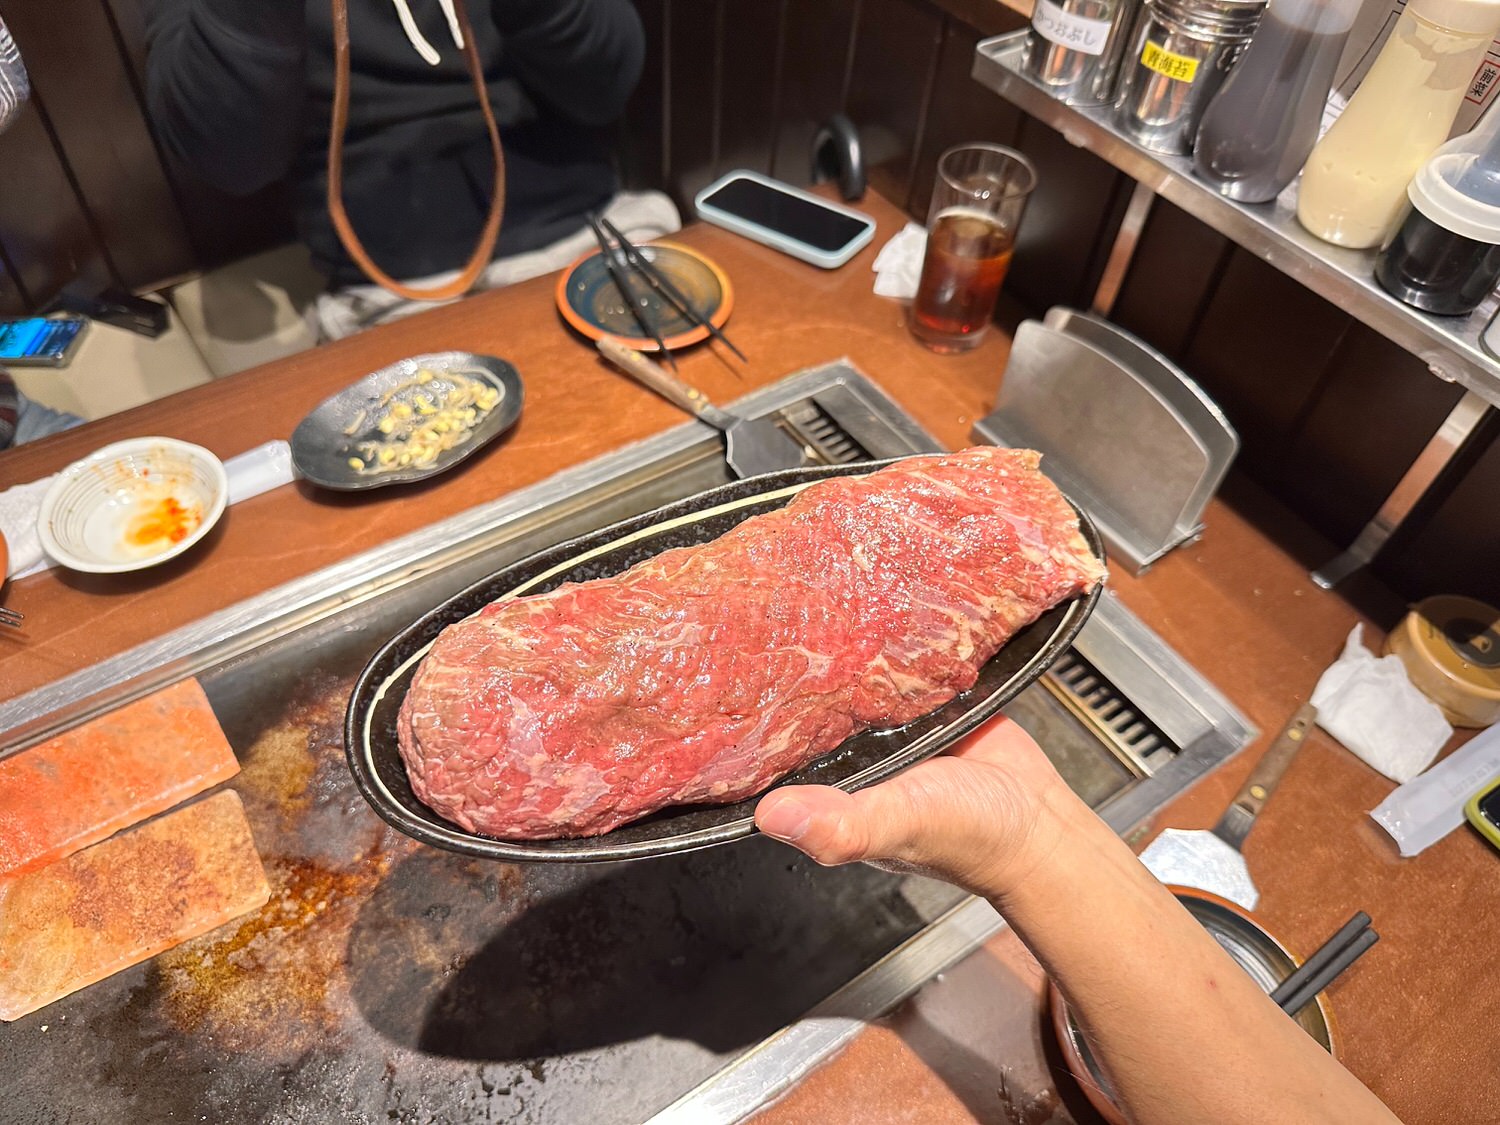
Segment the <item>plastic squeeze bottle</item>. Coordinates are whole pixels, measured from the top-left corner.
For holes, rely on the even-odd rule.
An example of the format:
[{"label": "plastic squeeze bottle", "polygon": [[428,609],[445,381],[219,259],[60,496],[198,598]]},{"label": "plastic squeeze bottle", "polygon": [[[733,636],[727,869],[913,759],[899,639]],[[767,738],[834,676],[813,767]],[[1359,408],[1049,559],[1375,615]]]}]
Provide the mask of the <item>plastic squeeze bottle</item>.
[{"label": "plastic squeeze bottle", "polygon": [[1406,191],[1411,205],[1395,234],[1376,262],[1375,276],[1383,288],[1409,304],[1434,314],[1464,315],[1476,308],[1500,280],[1500,114],[1491,112],[1475,130],[1443,145],[1421,168]]},{"label": "plastic squeeze bottle", "polygon": [[1367,248],[1381,244],[1400,216],[1409,182],[1425,160],[1446,139],[1485,49],[1500,29],[1500,0],[1410,0],[1369,72],[1337,120],[1315,147],[1302,173],[1297,211],[1299,222],[1315,236],[1346,247]]},{"label": "plastic squeeze bottle", "polygon": [[1272,0],[1244,54],[1206,110],[1194,146],[1194,172],[1223,195],[1247,203],[1273,200],[1296,176],[1312,150],[1335,71],[1359,7],[1359,0]]}]

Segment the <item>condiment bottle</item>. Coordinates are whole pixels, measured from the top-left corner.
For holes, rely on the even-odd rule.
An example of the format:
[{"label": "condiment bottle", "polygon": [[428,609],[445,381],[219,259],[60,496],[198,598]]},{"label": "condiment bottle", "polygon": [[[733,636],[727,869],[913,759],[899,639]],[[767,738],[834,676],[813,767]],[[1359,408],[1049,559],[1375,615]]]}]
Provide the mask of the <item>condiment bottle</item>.
[{"label": "condiment bottle", "polygon": [[1137,12],[1139,0],[1035,0],[1024,62],[1024,72],[1046,87],[1053,97],[1067,105],[1105,106],[1113,102],[1121,57]]},{"label": "condiment bottle", "polygon": [[1446,315],[1467,314],[1477,307],[1500,279],[1500,115],[1491,113],[1479,128],[1444,145],[1422,166],[1408,188],[1409,210],[1393,238],[1377,260],[1375,276],[1384,289],[1409,304],[1429,312]]},{"label": "condiment bottle", "polygon": [[1313,148],[1335,70],[1359,7],[1359,0],[1272,0],[1246,50],[1205,112],[1194,145],[1194,171],[1224,196],[1244,202],[1272,201],[1296,176]]},{"label": "condiment bottle", "polygon": [[1143,147],[1164,153],[1189,154],[1204,110],[1245,48],[1265,7],[1266,0],[1145,0],[1124,61],[1117,115],[1119,128]]},{"label": "condiment bottle", "polygon": [[1304,227],[1315,236],[1346,247],[1367,248],[1381,244],[1398,220],[1409,182],[1421,165],[1446,138],[1484,52],[1500,28],[1500,0],[1409,0],[1377,59],[1339,117],[1315,147],[1303,171],[1296,214]]}]

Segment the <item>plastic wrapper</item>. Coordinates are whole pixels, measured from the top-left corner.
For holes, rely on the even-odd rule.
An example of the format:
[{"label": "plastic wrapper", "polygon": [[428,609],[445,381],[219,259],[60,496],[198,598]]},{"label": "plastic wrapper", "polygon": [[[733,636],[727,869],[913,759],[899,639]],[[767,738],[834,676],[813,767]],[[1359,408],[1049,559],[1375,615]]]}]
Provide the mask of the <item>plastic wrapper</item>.
[{"label": "plastic wrapper", "polygon": [[1463,806],[1468,799],[1500,774],[1500,725],[1485,730],[1428,771],[1393,791],[1370,815],[1396,840],[1402,856],[1415,856],[1443,838],[1465,820]]}]

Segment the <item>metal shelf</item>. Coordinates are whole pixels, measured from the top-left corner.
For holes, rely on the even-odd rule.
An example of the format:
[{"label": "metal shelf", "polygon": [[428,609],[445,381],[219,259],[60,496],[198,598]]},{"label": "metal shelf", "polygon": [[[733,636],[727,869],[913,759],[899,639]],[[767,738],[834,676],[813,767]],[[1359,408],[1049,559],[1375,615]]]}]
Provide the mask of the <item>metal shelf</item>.
[{"label": "metal shelf", "polygon": [[1363,322],[1424,362],[1441,379],[1459,384],[1493,406],[1500,406],[1500,364],[1481,350],[1478,337],[1498,304],[1494,295],[1466,318],[1432,318],[1389,296],[1373,279],[1374,252],[1344,249],[1315,239],[1295,219],[1295,184],[1272,203],[1245,205],[1224,198],[1193,177],[1189,159],[1145,151],[1114,126],[1111,107],[1085,108],[1066,106],[1020,71],[1027,34],[1024,30],[980,41],[971,73],[975,80],[1059,132],[1072,144],[1086,148],[1132,178]]}]

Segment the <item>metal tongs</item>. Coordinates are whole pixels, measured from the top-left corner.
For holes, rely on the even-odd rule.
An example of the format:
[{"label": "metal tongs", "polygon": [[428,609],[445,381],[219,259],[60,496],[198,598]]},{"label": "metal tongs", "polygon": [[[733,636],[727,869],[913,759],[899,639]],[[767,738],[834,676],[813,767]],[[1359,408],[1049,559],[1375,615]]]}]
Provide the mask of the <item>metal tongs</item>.
[{"label": "metal tongs", "polygon": [[663,360],[674,372],[678,369],[675,359],[667,348],[654,316],[650,296],[636,284],[641,281],[666,304],[672,307],[687,321],[703,328],[744,362],[748,362],[745,356],[711,320],[707,317],[608,220],[599,215],[589,214],[588,221],[598,243],[607,270],[645,336],[656,342]]}]

